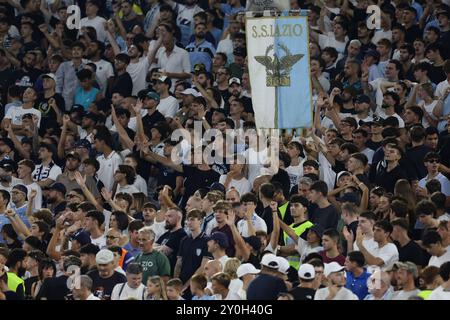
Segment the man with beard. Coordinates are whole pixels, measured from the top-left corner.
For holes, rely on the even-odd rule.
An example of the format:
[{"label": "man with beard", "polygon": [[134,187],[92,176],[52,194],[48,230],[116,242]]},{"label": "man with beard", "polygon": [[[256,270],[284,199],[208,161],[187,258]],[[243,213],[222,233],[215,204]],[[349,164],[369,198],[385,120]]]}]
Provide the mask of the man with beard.
[{"label": "man with beard", "polygon": [[224,66],[221,67],[217,69],[219,70],[215,73],[215,83],[216,83],[215,87],[220,93],[224,101],[227,103],[231,95],[229,90],[229,86],[230,72],[228,68]]},{"label": "man with beard", "polygon": [[7,279],[8,288],[12,291],[16,293],[21,300],[24,299],[25,291],[25,284],[22,278],[25,274],[26,269],[25,266],[25,259],[27,255],[26,251],[22,249],[16,248],[11,251],[6,262],[6,266],[10,269],[7,273]]},{"label": "man with beard", "polygon": [[360,125],[361,123],[362,122],[372,122],[374,118],[369,115],[370,107],[370,100],[369,96],[365,95],[358,95],[355,100],[354,103],[355,107],[354,108],[356,113],[354,116],[356,120]]},{"label": "man with beard", "polygon": [[239,98],[242,102],[244,107],[244,112],[249,112],[254,113],[251,99],[242,95],[242,89],[241,80],[238,78],[234,77],[229,80],[228,85],[229,83],[229,93],[230,95],[228,99],[226,104],[225,109],[229,112],[230,105],[232,101]]},{"label": "man with beard", "polygon": [[24,87],[32,87],[35,83],[37,79],[42,72],[39,70],[34,68],[36,61],[36,55],[33,51],[29,51],[25,53],[25,54],[22,60],[22,68],[13,73],[12,77],[11,82],[19,86]]},{"label": "man with beard", "polygon": [[102,58],[105,50],[105,46],[103,42],[97,40],[90,42],[87,49],[87,53],[86,58],[88,59],[96,65],[96,79],[98,80],[100,87],[102,93],[105,94],[106,90],[107,82],[108,78],[114,76],[113,68],[111,63],[103,59]]},{"label": "man with beard", "polygon": [[82,58],[85,50],[85,45],[81,42],[74,42],[71,47],[71,60],[62,63],[56,72],[56,92],[61,94],[64,98],[66,105],[66,110],[70,110],[73,104],[74,95],[79,82],[77,76],[77,72],[83,69],[88,61]]},{"label": "man with beard", "polygon": [[65,200],[66,189],[64,185],[60,183],[55,183],[49,187],[49,193],[47,199],[48,207],[52,212],[54,216],[58,215],[66,209],[67,204]]},{"label": "man with beard", "polygon": [[130,75],[127,71],[127,68],[130,62],[130,57],[124,53],[120,53],[116,55],[114,62],[115,71],[115,75],[109,78],[105,97],[108,99],[112,98],[114,93],[119,93],[123,97],[127,97],[131,96],[133,88],[133,83],[132,79]]},{"label": "man with beard", "polygon": [[62,123],[62,115],[65,110],[65,103],[64,99],[60,93],[56,93],[56,76],[51,73],[42,76],[43,86],[44,92],[38,95],[37,105],[37,109],[41,112],[42,122],[41,128],[43,129],[42,131],[52,128],[58,127],[58,123]]},{"label": "man with beard", "polygon": [[181,240],[187,235],[181,224],[183,214],[181,209],[177,208],[172,208],[167,211],[165,215],[166,223],[165,227],[168,231],[159,238],[157,242],[160,246],[156,249],[165,254],[168,258],[170,262],[171,272],[171,277],[174,271]]},{"label": "man with beard", "polygon": [[[65,169],[64,173],[61,174],[57,177],[56,182],[63,184],[68,192],[72,191],[72,190],[80,188],[80,187],[76,181],[75,176],[75,172],[79,171],[81,163],[81,159],[78,153],[72,151],[66,155]],[[95,180],[90,176],[86,176],[86,181],[85,183],[90,192],[94,195],[94,197],[98,199],[100,196],[99,192],[97,188]]]},{"label": "man with beard", "polygon": [[212,67],[212,60],[215,53],[215,49],[213,45],[209,42],[205,40],[206,29],[206,25],[203,23],[198,23],[195,27],[195,40],[189,43],[186,47],[186,49],[189,53],[192,68],[197,64],[203,64],[208,72],[210,72]]}]

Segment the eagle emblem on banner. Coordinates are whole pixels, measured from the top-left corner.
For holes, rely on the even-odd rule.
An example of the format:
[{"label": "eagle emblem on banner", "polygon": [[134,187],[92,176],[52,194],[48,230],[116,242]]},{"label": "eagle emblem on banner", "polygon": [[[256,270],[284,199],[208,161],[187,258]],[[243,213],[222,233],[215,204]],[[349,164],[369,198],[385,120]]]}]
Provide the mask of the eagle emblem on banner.
[{"label": "eagle emblem on banner", "polygon": [[284,56],[279,57],[275,51],[273,56],[269,56],[269,53],[274,50],[274,45],[272,44],[267,47],[266,51],[264,56],[254,56],[255,60],[266,68],[266,87],[290,86],[290,74],[294,65],[304,57],[304,54],[292,54],[287,46],[280,42],[277,46],[284,52]]}]

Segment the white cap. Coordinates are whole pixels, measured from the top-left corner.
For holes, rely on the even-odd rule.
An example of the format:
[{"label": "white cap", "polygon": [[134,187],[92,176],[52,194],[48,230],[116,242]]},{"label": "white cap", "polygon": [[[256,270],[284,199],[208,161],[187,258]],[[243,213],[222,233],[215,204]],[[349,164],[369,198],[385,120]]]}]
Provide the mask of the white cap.
[{"label": "white cap", "polygon": [[325,277],[327,277],[332,273],[339,272],[344,270],[344,267],[339,264],[340,263],[334,262],[332,262],[328,264],[325,264],[324,269],[324,273]]},{"label": "white cap", "polygon": [[287,274],[290,267],[289,261],[283,257],[279,256],[277,256],[279,267],[278,265],[278,270],[280,273]]},{"label": "white cap", "polygon": [[191,95],[195,97],[198,97],[202,95],[196,90],[192,88],[188,88],[186,89],[182,92],[181,93],[181,94],[186,95]]},{"label": "white cap", "polygon": [[229,79],[229,85],[230,85],[234,83],[241,85],[241,81],[240,79],[236,77],[233,77]]},{"label": "white cap", "polygon": [[48,74],[45,74],[41,77],[44,78],[50,78],[56,82],[56,78],[55,74],[51,73],[46,73]]},{"label": "white cap", "polygon": [[298,271],[298,275],[300,279],[311,280],[315,278],[315,271],[314,266],[310,264],[304,263],[305,264],[301,264]]},{"label": "white cap", "polygon": [[269,254],[264,255],[261,261],[261,265],[265,266],[272,269],[278,269],[279,265],[278,257],[273,254],[269,253]]},{"label": "white cap", "polygon": [[96,263],[99,264],[106,264],[110,263],[114,261],[114,256],[113,252],[107,249],[101,249],[96,255]]},{"label": "white cap", "polygon": [[253,264],[249,263],[244,263],[239,266],[236,273],[237,273],[238,278],[248,274],[257,274],[261,271],[260,270],[255,268]]}]

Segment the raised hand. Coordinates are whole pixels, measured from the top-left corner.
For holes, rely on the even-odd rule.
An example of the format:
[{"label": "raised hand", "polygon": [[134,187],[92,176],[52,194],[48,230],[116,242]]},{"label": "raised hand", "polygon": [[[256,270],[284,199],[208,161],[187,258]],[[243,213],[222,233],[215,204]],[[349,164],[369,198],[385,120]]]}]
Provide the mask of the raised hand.
[{"label": "raised hand", "polygon": [[83,177],[79,171],[76,171],[74,176],[77,183],[81,186],[85,186],[86,184],[86,176]]},{"label": "raised hand", "polygon": [[271,201],[270,203],[270,207],[272,211],[273,212],[277,212],[278,210],[278,203],[275,201]]},{"label": "raised hand", "polygon": [[103,197],[107,202],[112,200],[112,192],[108,191],[106,188],[102,188],[101,193],[101,194]]},{"label": "raised hand", "polygon": [[228,214],[227,217],[226,222],[230,227],[234,225],[235,221],[236,212],[235,214],[234,210],[228,210]]},{"label": "raised hand", "polygon": [[354,241],[354,236],[353,231],[346,226],[344,226],[343,231],[342,229],[344,237],[348,243],[353,243]]},{"label": "raised hand", "polygon": [[36,189],[32,189],[29,196],[30,201],[32,201],[36,198],[37,194],[37,190]]}]

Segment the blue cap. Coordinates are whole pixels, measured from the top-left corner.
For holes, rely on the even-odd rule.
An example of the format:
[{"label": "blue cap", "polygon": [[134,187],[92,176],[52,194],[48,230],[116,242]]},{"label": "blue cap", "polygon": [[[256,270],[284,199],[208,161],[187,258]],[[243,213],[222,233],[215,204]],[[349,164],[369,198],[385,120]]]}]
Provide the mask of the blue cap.
[{"label": "blue cap", "polygon": [[216,242],[221,248],[228,248],[229,244],[228,238],[227,237],[225,233],[217,231],[212,234],[211,235],[208,239],[208,241],[212,240]]},{"label": "blue cap", "polygon": [[78,148],[85,148],[89,150],[91,149],[91,142],[89,140],[85,139],[80,139],[82,140],[78,140],[75,144],[75,147]]}]

